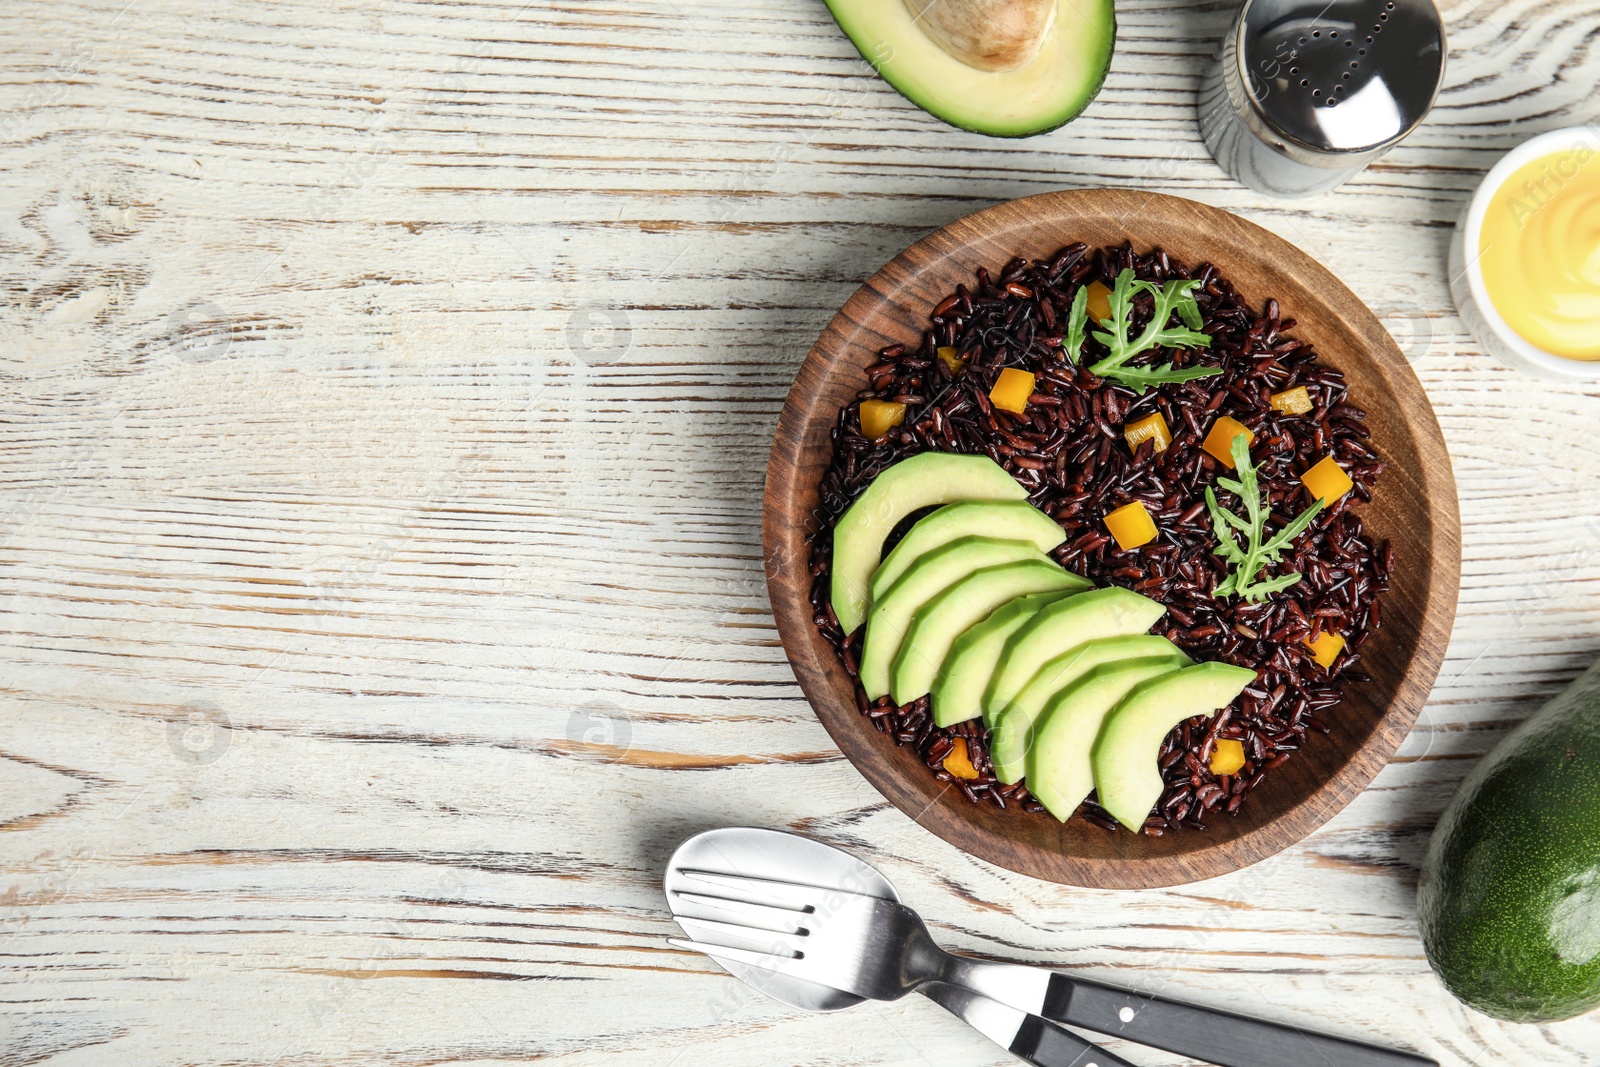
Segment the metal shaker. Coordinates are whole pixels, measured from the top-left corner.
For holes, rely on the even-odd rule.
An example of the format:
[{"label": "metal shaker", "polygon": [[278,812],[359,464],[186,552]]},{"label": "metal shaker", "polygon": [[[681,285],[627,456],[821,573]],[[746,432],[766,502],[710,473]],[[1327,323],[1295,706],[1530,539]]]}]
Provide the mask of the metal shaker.
[{"label": "metal shaker", "polygon": [[1447,48],[1442,18],[1430,0],[1245,0],[1201,88],[1198,110],[1202,135],[1217,162],[1238,180],[1260,192],[1279,197],[1306,196],[1332,189],[1384,154],[1420,124],[1435,101],[1444,76]]}]

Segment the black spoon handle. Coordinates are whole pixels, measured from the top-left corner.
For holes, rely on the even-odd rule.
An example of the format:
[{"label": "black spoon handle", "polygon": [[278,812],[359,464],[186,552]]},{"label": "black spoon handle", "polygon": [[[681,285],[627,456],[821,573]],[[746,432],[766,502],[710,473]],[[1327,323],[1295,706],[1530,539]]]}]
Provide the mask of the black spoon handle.
[{"label": "black spoon handle", "polygon": [[1417,1054],[1390,1049],[1224,1011],[1184,1004],[1168,999],[1129,991],[1052,972],[1039,1014],[1051,1020],[1126,1039],[1163,1050],[1200,1059],[1220,1067],[1281,1067],[1304,1064],[1319,1067],[1438,1067],[1436,1061]]}]

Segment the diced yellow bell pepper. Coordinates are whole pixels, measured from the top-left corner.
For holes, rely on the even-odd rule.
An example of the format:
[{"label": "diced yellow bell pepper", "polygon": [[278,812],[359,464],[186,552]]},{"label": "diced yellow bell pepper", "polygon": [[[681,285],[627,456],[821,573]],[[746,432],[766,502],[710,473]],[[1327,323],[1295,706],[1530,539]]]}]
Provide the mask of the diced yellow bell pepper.
[{"label": "diced yellow bell pepper", "polygon": [[1255,434],[1242,424],[1229,416],[1224,415],[1217,418],[1202,444],[1202,448],[1229,469],[1233,469],[1235,465],[1231,452],[1232,441],[1237,435],[1244,434],[1247,442],[1253,444]]},{"label": "diced yellow bell pepper", "polygon": [[936,351],[938,357],[952,376],[958,373],[966,366],[966,360],[960,357],[956,348],[952,346],[940,346]]},{"label": "diced yellow bell pepper", "polygon": [[1135,501],[1106,514],[1104,521],[1106,526],[1122,550],[1137,548],[1153,540],[1157,535],[1157,528],[1143,502]]},{"label": "diced yellow bell pepper", "polygon": [[1111,290],[1099,281],[1093,281],[1087,286],[1086,311],[1091,322],[1097,324],[1111,317],[1110,299],[1111,295]]},{"label": "diced yellow bell pepper", "polygon": [[1315,406],[1312,401],[1307,388],[1303,386],[1299,386],[1271,395],[1271,406],[1282,413],[1291,414],[1304,414],[1313,410]]},{"label": "diced yellow bell pepper", "polygon": [[902,424],[905,418],[906,406],[902,403],[878,400],[863,400],[860,404],[860,420],[862,433],[865,437],[876,440]]},{"label": "diced yellow bell pepper", "polygon": [[1222,738],[1217,740],[1210,763],[1210,769],[1215,774],[1221,776],[1237,774],[1245,765],[1246,761],[1243,743],[1238,739]]},{"label": "diced yellow bell pepper", "polygon": [[966,740],[958,737],[954,741],[954,747],[942,762],[943,768],[958,778],[968,780],[974,780],[979,777],[979,773],[971,762]]},{"label": "diced yellow bell pepper", "polygon": [[1033,392],[1036,376],[1032,373],[1013,368],[1007,368],[1002,370],[989,395],[990,402],[998,408],[1020,414],[1025,412],[1027,403]]},{"label": "diced yellow bell pepper", "polygon": [[1301,475],[1300,479],[1313,498],[1325,501],[1325,507],[1331,506],[1352,489],[1354,484],[1344,469],[1331,456],[1327,456]]},{"label": "diced yellow bell pepper", "polygon": [[1315,641],[1301,639],[1311,651],[1313,660],[1326,670],[1330,669],[1343,650],[1346,643],[1343,637],[1330,631],[1322,631]]},{"label": "diced yellow bell pepper", "polygon": [[1136,452],[1141,444],[1148,440],[1154,441],[1154,451],[1158,453],[1165,451],[1170,445],[1172,440],[1168,425],[1159,411],[1146,417],[1125,425],[1125,438],[1131,451]]}]

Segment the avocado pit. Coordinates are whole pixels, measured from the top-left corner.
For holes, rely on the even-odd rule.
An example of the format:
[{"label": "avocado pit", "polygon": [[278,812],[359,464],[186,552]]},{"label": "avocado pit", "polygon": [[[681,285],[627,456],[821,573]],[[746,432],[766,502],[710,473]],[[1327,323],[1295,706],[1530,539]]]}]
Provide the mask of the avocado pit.
[{"label": "avocado pit", "polygon": [[1034,59],[1054,24],[1057,6],[1056,0],[903,0],[915,23],[945,52],[962,63],[981,71],[1007,72],[1019,69]]}]

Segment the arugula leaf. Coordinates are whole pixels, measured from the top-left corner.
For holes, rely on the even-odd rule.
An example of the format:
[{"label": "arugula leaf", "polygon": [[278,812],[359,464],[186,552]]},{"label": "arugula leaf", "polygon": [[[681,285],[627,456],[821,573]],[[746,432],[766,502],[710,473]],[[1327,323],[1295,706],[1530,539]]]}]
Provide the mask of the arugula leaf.
[{"label": "arugula leaf", "polygon": [[1117,331],[1117,342],[1107,337],[1105,342],[1115,356],[1119,345],[1124,350],[1128,345],[1128,326],[1133,325],[1133,294],[1145,287],[1133,277],[1133,267],[1127,267],[1117,277],[1117,281],[1110,292],[1110,322],[1101,322],[1101,326]]},{"label": "arugula leaf", "polygon": [[[1246,517],[1242,518],[1220,506],[1211,487],[1206,488],[1204,497],[1219,544],[1213,552],[1232,566],[1230,573],[1213,591],[1215,596],[1238,595],[1248,603],[1259,603],[1269,595],[1287,589],[1302,579],[1297,572],[1256,581],[1256,576],[1266,567],[1278,563],[1282,555],[1309,526],[1324,507],[1324,501],[1318,499],[1275,535],[1263,542],[1266,517],[1255,464],[1250,459],[1248,438],[1242,433],[1233,437],[1230,450],[1239,479],[1218,478],[1216,484],[1240,497],[1245,507]],[[1234,533],[1235,529],[1245,537],[1245,545],[1241,547]]]},{"label": "arugula leaf", "polygon": [[1067,333],[1063,341],[1064,351],[1069,362],[1076,366],[1082,354],[1087,316],[1087,300],[1088,286],[1079,286],[1069,310]]},{"label": "arugula leaf", "polygon": [[1161,384],[1183,382],[1213,376],[1220,372],[1220,368],[1205,367],[1175,368],[1169,363],[1157,366],[1121,368],[1110,373],[1121,383],[1133,388],[1142,395],[1148,387]]},{"label": "arugula leaf", "polygon": [[[1175,304],[1175,308],[1181,318],[1189,328],[1197,332],[1201,331],[1203,327],[1203,318],[1199,310],[1198,305],[1192,294],[1194,289],[1199,288],[1199,281],[1194,281],[1192,285],[1186,288],[1184,292],[1184,298]],[[1201,342],[1202,346],[1209,344],[1209,334],[1206,342]]]},{"label": "arugula leaf", "polygon": [[[1091,336],[1107,348],[1110,354],[1089,367],[1096,376],[1115,380],[1142,393],[1154,385],[1189,381],[1222,373],[1219,367],[1176,368],[1172,363],[1142,367],[1125,367],[1130,360],[1154,348],[1208,347],[1213,339],[1199,329],[1204,323],[1193,293],[1201,284],[1198,280],[1178,279],[1162,284],[1136,279],[1132,269],[1124,269],[1117,277],[1109,299],[1111,314]],[[1076,366],[1081,355],[1087,316],[1086,287],[1079,288],[1069,313],[1067,334],[1062,343],[1068,360]],[[1137,338],[1130,336],[1134,297],[1140,293],[1150,293],[1154,306],[1152,318]],[[1184,326],[1170,325],[1175,312]]]}]

